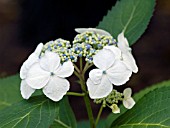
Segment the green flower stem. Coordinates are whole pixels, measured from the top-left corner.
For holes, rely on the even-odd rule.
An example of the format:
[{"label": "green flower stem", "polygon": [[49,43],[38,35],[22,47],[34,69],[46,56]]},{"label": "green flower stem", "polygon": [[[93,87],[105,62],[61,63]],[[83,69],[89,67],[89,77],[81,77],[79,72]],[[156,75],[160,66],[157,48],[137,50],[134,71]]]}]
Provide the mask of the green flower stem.
[{"label": "green flower stem", "polygon": [[80,79],[80,83],[81,87],[82,90],[85,94],[83,98],[84,98],[85,105],[87,110],[88,116],[90,123],[90,127],[92,128],[96,128],[93,115],[92,109],[90,104],[90,100],[88,96],[88,93],[86,88],[85,79],[84,77],[85,73],[83,67],[82,57],[81,59],[80,57],[80,73],[78,77]]},{"label": "green flower stem", "polygon": [[83,73],[85,73],[92,65],[93,67],[93,63],[89,64],[91,63],[86,62],[86,64],[83,70]]},{"label": "green flower stem", "polygon": [[102,104],[99,111],[96,119],[95,124],[97,126],[99,120],[102,112],[103,110],[103,104]]},{"label": "green flower stem", "polygon": [[85,94],[84,99],[87,111],[90,123],[90,127],[93,128],[97,128],[95,126],[93,114],[92,109],[90,104],[90,100],[88,96],[88,92],[87,92],[83,77],[81,75],[80,81],[81,87],[83,91]]},{"label": "green flower stem", "polygon": [[80,72],[83,71],[83,61],[81,56],[80,59]]},{"label": "green flower stem", "polygon": [[80,79],[80,75],[75,71],[74,70],[74,74]]},{"label": "green flower stem", "polygon": [[80,71],[78,67],[73,63],[75,69],[79,74],[80,72]]},{"label": "green flower stem", "polygon": [[84,67],[83,72],[85,73],[88,68],[89,64],[87,61]]},{"label": "green flower stem", "polygon": [[71,92],[67,92],[66,96],[67,95],[76,96],[85,96],[85,93],[81,93]]}]

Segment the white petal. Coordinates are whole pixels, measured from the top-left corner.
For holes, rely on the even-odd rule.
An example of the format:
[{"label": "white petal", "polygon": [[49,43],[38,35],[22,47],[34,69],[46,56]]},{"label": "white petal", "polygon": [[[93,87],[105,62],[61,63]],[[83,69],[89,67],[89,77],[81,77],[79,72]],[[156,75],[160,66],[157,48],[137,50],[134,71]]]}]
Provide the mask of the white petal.
[{"label": "white petal", "polygon": [[95,84],[100,84],[102,77],[102,73],[103,75],[102,70],[98,69],[94,69],[89,72],[89,77],[93,82]]},{"label": "white petal", "polygon": [[22,97],[25,99],[29,99],[29,98],[35,91],[36,90],[32,88],[25,82],[27,81],[23,80],[22,79],[20,89]]},{"label": "white petal", "polygon": [[27,70],[26,66],[25,62],[24,62],[21,67],[20,72],[20,77],[21,79],[25,79],[27,75],[28,69]]},{"label": "white petal", "polygon": [[104,49],[106,49],[110,50],[114,53],[115,57],[115,59],[120,59],[121,57],[121,50],[118,48],[114,46],[105,46]]},{"label": "white petal", "polygon": [[38,57],[39,57],[39,56],[41,52],[43,47],[43,43],[39,43],[34,52]]},{"label": "white petal", "polygon": [[133,98],[127,98],[129,99],[124,99],[123,102],[124,107],[128,109],[131,109],[135,104],[135,100],[134,102]]},{"label": "white petal", "polygon": [[124,36],[124,33],[123,32],[119,34],[118,37],[118,46],[121,50],[122,52],[126,52],[130,50],[129,48],[129,44],[127,40]]},{"label": "white petal", "polygon": [[105,70],[107,70],[110,66],[111,68],[111,66],[114,62],[115,61],[115,57],[114,53],[110,50],[106,49],[104,49],[100,50],[95,56],[94,54],[93,61],[94,65],[100,69],[104,71]]},{"label": "white petal", "polygon": [[58,66],[59,68],[60,62],[60,58],[58,54],[57,53],[49,52],[51,51],[46,51],[44,56],[40,59],[40,66],[45,70],[51,72],[55,72],[53,71],[57,70]]},{"label": "white petal", "polygon": [[63,78],[68,77],[72,75],[74,71],[74,67],[72,62],[70,61],[66,61],[68,62],[64,62],[63,65],[58,66],[60,67],[53,73],[56,75]]},{"label": "white petal", "polygon": [[61,78],[54,76],[50,79],[50,80],[48,84],[43,89],[43,93],[49,98],[54,101],[58,101],[62,99],[65,94],[66,94],[70,87],[70,85],[68,81],[69,80],[63,79],[65,78]]},{"label": "white petal", "polygon": [[131,88],[126,88],[123,92],[124,97],[126,98],[130,98],[132,94],[132,92]]},{"label": "white petal", "polygon": [[106,31],[101,29],[91,28],[76,28],[75,31],[79,33],[88,32],[86,31],[91,32],[95,32],[100,35],[111,36],[111,34]]},{"label": "white petal", "polygon": [[91,99],[95,99],[102,98],[108,96],[111,92],[113,88],[113,87],[111,83],[104,74],[103,76],[100,84],[94,84],[90,78],[88,78],[87,82],[86,82],[89,93],[89,95]]},{"label": "white petal", "polygon": [[129,79],[129,78],[132,74],[132,71],[128,69],[126,65],[121,61],[120,60],[116,60],[114,64],[113,64],[111,68],[110,68],[106,71],[106,75],[107,75],[112,84],[117,85],[122,85],[126,83]]},{"label": "white petal", "polygon": [[31,68],[29,70],[27,75],[26,82],[27,82],[29,86],[35,89],[40,89],[44,87],[46,85],[50,78],[50,72],[48,72],[42,69],[41,68],[39,64],[40,63],[36,63],[34,64],[33,64]]},{"label": "white petal", "polygon": [[134,58],[130,52],[128,52],[125,54],[123,53],[122,55],[123,61],[127,66],[127,67],[135,73],[139,72],[138,71],[138,68],[136,64],[136,62]]}]

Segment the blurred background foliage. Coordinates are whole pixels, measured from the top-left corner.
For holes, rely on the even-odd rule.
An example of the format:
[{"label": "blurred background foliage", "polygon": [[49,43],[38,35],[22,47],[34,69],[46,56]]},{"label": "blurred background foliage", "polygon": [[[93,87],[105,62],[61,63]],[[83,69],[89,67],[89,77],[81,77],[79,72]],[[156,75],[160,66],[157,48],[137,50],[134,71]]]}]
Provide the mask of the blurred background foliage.
[{"label": "blurred background foliage", "polygon": [[[93,27],[97,26],[102,17],[107,14],[108,9],[110,9],[115,4],[116,0],[110,0],[100,1],[96,0],[76,1],[70,1],[62,0],[63,1],[52,0],[0,0],[0,77],[4,77],[18,73],[21,65],[29,55],[35,48],[38,43],[41,42],[46,43],[47,41],[54,40],[58,38],[63,38],[72,41],[75,35],[74,28],[85,27]],[[170,79],[170,34],[170,0],[157,0],[155,11],[148,28],[144,34],[133,47],[133,53],[135,57],[140,70],[138,73],[133,75],[131,80],[126,84],[133,88],[134,92],[137,92],[145,87],[158,82],[165,80]],[[71,102],[73,109],[76,113],[77,119],[87,118],[86,113],[81,111],[86,109],[84,107],[83,101],[76,97],[72,97]],[[111,110],[105,110],[103,117],[107,115]],[[79,90],[78,86],[72,86],[72,90]],[[98,106],[94,105],[95,115],[97,112]],[[73,84],[76,78],[71,78],[70,80]],[[78,102],[80,104],[74,104]]]}]

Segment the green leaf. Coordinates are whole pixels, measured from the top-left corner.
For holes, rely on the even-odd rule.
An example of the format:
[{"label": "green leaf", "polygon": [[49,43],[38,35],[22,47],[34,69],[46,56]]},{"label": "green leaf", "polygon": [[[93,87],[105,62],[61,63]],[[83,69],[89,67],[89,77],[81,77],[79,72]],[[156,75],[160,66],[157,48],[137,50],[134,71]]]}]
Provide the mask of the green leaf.
[{"label": "green leaf", "polygon": [[126,112],[118,118],[113,122],[111,127],[118,128],[143,128],[147,127],[152,128],[170,128],[170,90],[170,86],[166,87],[164,87],[156,89],[150,92],[140,99],[134,107],[134,108]]},{"label": "green leaf", "polygon": [[[89,121],[81,121],[79,122],[78,123],[78,128],[89,128],[90,124],[89,125]],[[99,122],[97,126],[97,128],[105,128],[105,121],[106,120],[103,119],[99,120]]]},{"label": "green leaf", "polygon": [[123,31],[125,32],[125,36],[128,40],[130,45],[131,45],[136,42],[139,37],[143,34],[151,18],[154,8],[155,4],[155,0],[120,0],[122,1],[117,1],[116,5],[113,7],[112,8],[99,24],[96,28],[100,28],[106,30],[111,33],[111,35],[115,38],[117,38],[118,34],[122,32]]},{"label": "green leaf", "polygon": [[[13,104],[14,103],[18,102],[19,101],[23,100],[23,98],[21,96],[20,89],[20,85],[21,79],[20,79],[18,74],[16,75],[15,75],[5,78],[1,78],[0,81],[0,110]],[[40,95],[43,93],[39,90],[36,90],[36,91],[33,96]]]},{"label": "green leaf", "polygon": [[15,103],[23,99],[21,96],[20,91],[20,80],[19,75],[14,75],[16,76],[12,76],[5,78],[1,78],[0,81],[0,109],[2,109],[6,107],[12,105],[10,104]]},{"label": "green leaf", "polygon": [[[152,85],[151,86],[144,89],[134,95],[133,98],[134,98],[137,103],[139,99],[140,100],[143,96],[151,91],[152,91],[158,88],[170,86],[170,80],[168,80],[166,81]],[[127,110],[128,112],[128,109],[124,108],[123,105],[120,106],[121,112],[120,114],[114,114],[112,113],[107,117],[106,122],[107,128],[109,128],[111,126],[112,122],[116,120],[119,116],[123,115]]]},{"label": "green leaf", "polygon": [[68,100],[67,96],[65,96],[59,103],[60,107],[59,110],[59,114],[57,115],[55,120],[54,121],[53,126],[52,124],[50,128],[76,128],[77,126],[76,119],[71,107]]},{"label": "green leaf", "polygon": [[143,96],[151,91],[156,90],[154,89],[165,87],[170,86],[170,80],[166,80],[168,81],[165,81],[152,85],[151,86],[144,89],[134,95],[135,102],[136,101],[137,101],[143,97]]},{"label": "green leaf", "polygon": [[12,105],[0,111],[0,128],[40,128],[49,128],[55,118],[56,115],[58,110],[59,110],[59,106],[58,103],[53,102],[50,100],[41,96],[36,96],[27,101],[28,100],[24,100],[18,103]]}]

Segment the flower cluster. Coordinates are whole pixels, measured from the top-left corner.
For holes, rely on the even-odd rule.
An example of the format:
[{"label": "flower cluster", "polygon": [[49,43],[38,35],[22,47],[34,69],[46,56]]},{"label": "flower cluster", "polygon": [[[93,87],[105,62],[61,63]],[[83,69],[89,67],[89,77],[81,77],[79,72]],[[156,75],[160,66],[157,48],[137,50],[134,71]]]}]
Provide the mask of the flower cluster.
[{"label": "flower cluster", "polygon": [[[36,89],[41,89],[46,96],[54,101],[59,101],[66,94],[70,87],[69,81],[65,79],[73,74],[74,70],[73,62],[77,62],[78,57],[84,57],[86,62],[93,64],[96,68],[91,70],[89,73],[89,77],[86,82],[87,87],[89,96],[92,99],[94,99],[95,103],[101,103],[105,106],[109,106],[115,114],[120,111],[117,105],[118,101],[122,101],[125,107],[129,109],[134,106],[135,102],[131,97],[131,89],[125,89],[123,93],[120,93],[113,89],[113,85],[118,86],[125,84],[128,81],[132,74],[132,72],[136,73],[138,70],[135,60],[131,53],[131,48],[129,47],[127,39],[124,37],[124,33],[119,34],[117,42],[108,32],[100,29],[88,28],[89,29],[82,28],[80,29],[75,29],[79,34],[74,38],[72,46],[69,41],[61,39],[56,39],[58,40],[47,42],[44,46],[41,42],[36,49],[28,58],[23,64],[20,71],[21,83],[21,93],[23,98],[27,99],[34,93]],[[77,71],[77,67],[74,68],[76,69],[75,74],[80,73],[79,68]],[[85,66],[84,68],[83,72],[87,70],[87,66]]]},{"label": "flower cluster", "polygon": [[93,59],[93,57],[99,50],[103,49],[104,46],[107,46],[116,45],[116,41],[110,34],[105,31],[98,29],[88,28],[90,29],[75,29],[79,34],[74,38],[73,45],[73,52],[77,54],[77,56],[81,57],[85,57],[85,61],[92,63]]},{"label": "flower cluster", "polygon": [[121,102],[123,102],[124,107],[128,109],[131,109],[135,104],[135,102],[131,96],[132,92],[133,91],[129,88],[127,88],[122,92],[124,93],[121,93],[114,89],[112,91],[108,96],[103,98],[97,99],[94,100],[94,103],[98,104],[102,104],[104,108],[105,106],[106,108],[106,106],[110,108],[111,110],[112,108],[112,112],[115,113],[120,113],[120,108],[118,107],[118,103]]},{"label": "flower cluster", "polygon": [[74,62],[78,61],[77,60],[77,56],[73,51],[72,53],[71,46],[71,45],[69,41],[61,39],[58,39],[54,41],[50,41],[45,44],[42,50],[41,56],[43,56],[46,50],[47,51],[51,51],[58,54],[60,57],[62,63],[68,61],[68,60]]}]

